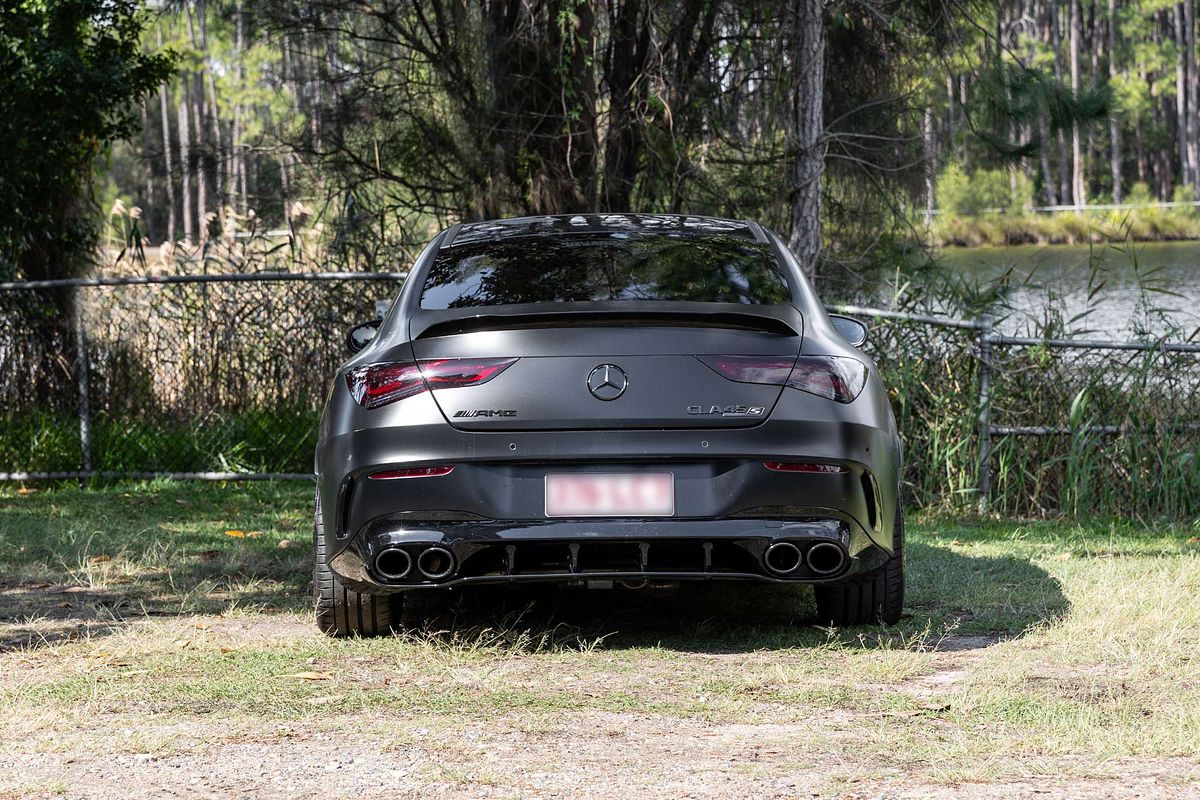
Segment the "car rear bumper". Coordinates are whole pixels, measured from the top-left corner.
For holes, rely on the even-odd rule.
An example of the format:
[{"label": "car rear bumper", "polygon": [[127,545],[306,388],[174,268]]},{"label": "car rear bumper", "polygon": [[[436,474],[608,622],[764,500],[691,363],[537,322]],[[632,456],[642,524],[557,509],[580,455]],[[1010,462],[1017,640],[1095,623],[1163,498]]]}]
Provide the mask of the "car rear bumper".
[{"label": "car rear bumper", "polygon": [[[421,519],[408,512],[381,517],[364,526],[330,562],[331,569],[350,587],[360,591],[399,591],[491,583],[669,580],[747,580],[786,583],[817,583],[837,580],[881,565],[888,555],[852,520],[833,518],[773,518],[602,520],[549,520],[503,521],[480,519]],[[769,559],[766,552],[779,542],[787,545]]]},{"label": "car rear bumper", "polygon": [[[493,582],[671,579],[735,579],[788,582],[836,581],[880,564],[891,553],[900,455],[899,442],[883,411],[799,397],[786,409],[800,419],[774,418],[750,429],[462,432],[449,427],[426,395],[405,399],[405,425],[362,428],[355,418],[326,432],[318,449],[319,495],[331,568],[351,589],[384,591]],[[670,472],[675,485],[675,512],[672,517],[571,519],[546,517],[546,474]],[[376,570],[377,555],[389,547],[404,549],[414,561],[424,548],[445,547],[454,563],[454,571],[439,580],[384,580]],[[839,571],[818,575],[802,569],[782,576],[763,565],[765,549],[778,542],[793,542],[804,556],[815,542],[838,546],[845,560]],[[375,472],[436,465],[454,467],[444,476],[389,480],[371,479]],[[822,463],[844,468],[836,473],[773,472],[763,465],[769,461]]]}]

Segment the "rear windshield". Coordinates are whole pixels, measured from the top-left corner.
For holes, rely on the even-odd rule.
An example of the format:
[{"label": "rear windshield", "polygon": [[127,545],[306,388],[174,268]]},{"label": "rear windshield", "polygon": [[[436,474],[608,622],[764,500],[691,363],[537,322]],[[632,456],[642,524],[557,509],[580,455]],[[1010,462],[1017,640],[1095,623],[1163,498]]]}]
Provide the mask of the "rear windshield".
[{"label": "rear windshield", "polygon": [[676,301],[751,304],[780,304],[790,302],[790,291],[770,246],[735,236],[678,236],[611,233],[582,236],[559,235],[474,243],[443,249],[436,257],[422,291],[421,306],[426,309],[448,309],[509,304],[604,301]]}]

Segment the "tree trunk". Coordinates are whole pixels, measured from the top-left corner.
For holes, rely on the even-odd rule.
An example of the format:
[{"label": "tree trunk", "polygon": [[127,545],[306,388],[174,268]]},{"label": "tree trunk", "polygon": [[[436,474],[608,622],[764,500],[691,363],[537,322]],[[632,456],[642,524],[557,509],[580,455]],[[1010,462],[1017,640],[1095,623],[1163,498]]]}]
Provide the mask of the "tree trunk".
[{"label": "tree trunk", "polygon": [[936,168],[933,114],[933,108],[927,105],[924,110],[922,125],[923,159],[925,192],[925,202],[927,217],[932,217],[932,213],[936,206]]},{"label": "tree trunk", "polygon": [[1200,77],[1197,73],[1195,21],[1195,9],[1193,0],[1188,0],[1184,5],[1185,46],[1182,58],[1187,69],[1187,91],[1188,111],[1186,129],[1188,148],[1188,159],[1191,169],[1191,197],[1195,198],[1200,187]]},{"label": "tree trunk", "polygon": [[[1121,164],[1122,160],[1121,143],[1121,119],[1115,111],[1110,114],[1110,164],[1113,202],[1118,204],[1122,203],[1123,195]],[[1108,73],[1110,85],[1114,85],[1118,72],[1117,66],[1118,26],[1118,7],[1117,0],[1109,0],[1108,5],[1109,26],[1108,33]]]},{"label": "tree trunk", "polygon": [[[167,241],[174,241],[176,234],[176,210],[172,145],[170,133],[169,96],[169,84],[164,82],[160,88],[160,100],[161,122],[164,148],[165,176],[165,186],[168,206],[167,221]],[[162,48],[162,35],[160,27],[157,31],[157,44],[160,51]]]},{"label": "tree trunk", "polygon": [[1144,183],[1147,181],[1147,160],[1144,141],[1142,131],[1142,124],[1140,114],[1134,119],[1135,153],[1138,181]]},{"label": "tree trunk", "polygon": [[[1081,89],[1080,74],[1080,51],[1082,35],[1082,18],[1080,0],[1070,0],[1070,67],[1072,91],[1077,97]],[[1083,144],[1079,124],[1075,122],[1072,126],[1072,191],[1073,203],[1078,206],[1086,205],[1087,199],[1082,148]]]},{"label": "tree trunk", "polygon": [[[240,101],[234,102],[230,139],[230,167],[227,186],[230,206],[236,211],[245,211],[245,168],[241,142],[242,129],[241,120],[242,107]],[[242,60],[245,45],[244,34],[244,10],[242,1],[238,0],[235,9],[235,40],[234,44],[235,78],[237,85],[241,85],[244,79]],[[240,191],[241,203],[237,202]]]},{"label": "tree trunk", "polygon": [[[1099,68],[1101,57],[1105,54],[1107,43],[1100,30],[1100,16],[1097,12],[1097,3],[1093,0],[1088,7],[1086,24],[1084,28],[1085,36],[1083,44],[1083,50],[1089,54],[1089,86],[1094,87],[1099,84]],[[1085,137],[1086,141],[1083,178],[1086,196],[1091,196],[1093,187],[1098,187],[1098,178],[1094,173],[1094,166],[1097,162],[1095,138],[1092,127],[1088,126]]]},{"label": "tree trunk", "polygon": [[1193,184],[1192,166],[1189,156],[1187,131],[1188,127],[1187,119],[1189,112],[1188,101],[1188,73],[1187,64],[1188,60],[1185,56],[1186,36],[1184,29],[1184,21],[1183,4],[1175,4],[1174,9],[1174,22],[1173,31],[1178,57],[1176,63],[1176,124],[1175,129],[1179,160],[1179,181],[1181,185]]},{"label": "tree trunk", "polygon": [[[963,112],[964,119],[968,119],[967,105],[968,101],[968,87],[966,75],[960,75],[959,80],[959,104]],[[969,161],[968,136],[963,135],[960,139],[960,160],[964,173],[969,173],[970,166]]]},{"label": "tree trunk", "polygon": [[[1048,19],[1054,58],[1053,65],[1056,84],[1060,86],[1064,84],[1064,75],[1063,64],[1064,58],[1058,8],[1055,3],[1050,3]],[[1072,196],[1070,172],[1069,167],[1071,163],[1067,138],[1061,129],[1057,133],[1057,137],[1059,153],[1058,161],[1059,181],[1059,198],[1063,204],[1070,203]]]},{"label": "tree trunk", "polygon": [[1052,168],[1050,158],[1050,139],[1049,128],[1046,114],[1044,110],[1039,112],[1040,159],[1047,204],[1051,206],[1058,205],[1058,197],[1056,189],[1056,177]]},{"label": "tree trunk", "polygon": [[177,121],[179,144],[179,160],[181,168],[181,185],[182,195],[181,200],[182,216],[185,240],[189,243],[195,243],[192,210],[191,186],[192,152],[189,135],[190,124],[187,103],[187,79],[180,80],[180,89],[177,99]]},{"label": "tree trunk", "polygon": [[792,117],[793,127],[790,145],[794,156],[791,228],[788,244],[808,275],[814,276],[821,249],[821,228],[820,223],[822,175],[824,167],[823,97],[824,93],[824,25],[822,0],[794,0],[795,11],[793,49]]},{"label": "tree trunk", "polygon": [[208,189],[206,156],[207,147],[203,145],[204,131],[201,110],[201,102],[195,99],[203,94],[203,86],[198,76],[194,76],[193,89],[189,94],[191,110],[192,136],[191,140],[196,144],[193,149],[197,188],[197,202],[198,238],[202,243],[207,237]]},{"label": "tree trunk", "polygon": [[648,18],[639,26],[643,0],[625,0],[616,4],[615,15],[610,12],[611,40],[609,62],[606,69],[609,89],[609,117],[605,135],[603,195],[600,209],[608,211],[628,211],[632,209],[632,196],[643,140],[642,126],[638,116],[638,108],[645,95],[644,68],[650,48],[650,30]]},{"label": "tree trunk", "polygon": [[[204,142],[204,130],[203,119],[206,105],[203,77],[199,72],[182,78],[190,83],[188,98],[190,109],[191,141],[195,143],[194,150],[194,158],[197,182],[197,205],[198,237],[201,242],[207,239],[207,211],[208,207],[207,154],[208,149]],[[183,10],[186,16],[189,35],[193,48],[202,54],[202,64],[207,62],[207,51],[197,39],[191,8],[187,7]]]},{"label": "tree trunk", "polygon": [[151,156],[151,136],[148,105],[143,97],[140,110],[142,130],[141,147],[141,157],[142,167],[145,171],[145,193],[143,211],[141,218],[140,229],[143,238],[153,240],[154,225],[152,219],[155,208],[155,186],[153,166],[154,162]]}]

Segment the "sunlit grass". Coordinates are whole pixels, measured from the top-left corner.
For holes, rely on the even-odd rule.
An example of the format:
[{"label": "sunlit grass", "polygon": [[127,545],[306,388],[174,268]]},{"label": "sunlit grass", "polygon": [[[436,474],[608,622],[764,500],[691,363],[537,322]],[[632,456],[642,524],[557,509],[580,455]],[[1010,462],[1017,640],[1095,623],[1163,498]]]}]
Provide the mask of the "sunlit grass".
[{"label": "sunlit grass", "polygon": [[[1059,776],[1101,774],[1123,759],[1200,756],[1200,546],[1189,527],[1110,521],[1011,522],[930,517],[910,521],[908,614],[896,628],[827,629],[811,625],[808,595],[771,588],[698,589],[646,602],[603,591],[474,597],[386,639],[336,641],[321,637],[311,623],[307,594],[310,485],[147,484],[0,492],[0,618],[0,710],[10,725],[5,747],[24,752],[166,752],[270,735],[279,725],[351,726],[396,743],[450,735],[463,725],[558,733],[591,720],[654,719],[667,729],[676,724],[792,727],[814,748],[844,753],[828,785],[849,787],[863,775],[902,774],[928,781],[996,780],[1048,770]],[[485,772],[446,761],[472,786]]]}]

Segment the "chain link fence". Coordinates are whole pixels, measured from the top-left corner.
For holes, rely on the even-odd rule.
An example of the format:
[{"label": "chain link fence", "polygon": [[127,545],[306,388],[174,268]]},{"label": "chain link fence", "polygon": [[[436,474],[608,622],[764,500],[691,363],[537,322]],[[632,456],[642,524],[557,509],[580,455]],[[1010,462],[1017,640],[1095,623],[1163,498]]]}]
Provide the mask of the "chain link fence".
[{"label": "chain link fence", "polygon": [[318,417],[336,367],[346,359],[345,330],[376,315],[376,302],[389,302],[398,291],[402,274],[326,273],[284,273],[124,279],[4,285],[5,318],[12,321],[0,338],[0,395],[3,399],[0,465],[9,478],[169,475],[187,477],[308,477],[311,473]]},{"label": "chain link fence", "polygon": [[[241,479],[310,477],[318,419],[335,368],[346,359],[345,332],[397,295],[402,273],[249,273],[0,283],[0,479],[151,477]],[[911,505],[960,508],[970,505],[1018,515],[1096,512],[1197,517],[1200,508],[1200,344],[1025,339],[997,334],[990,318],[962,320],[846,306],[835,309],[871,320],[870,351],[888,384],[905,447],[905,492]]]}]

